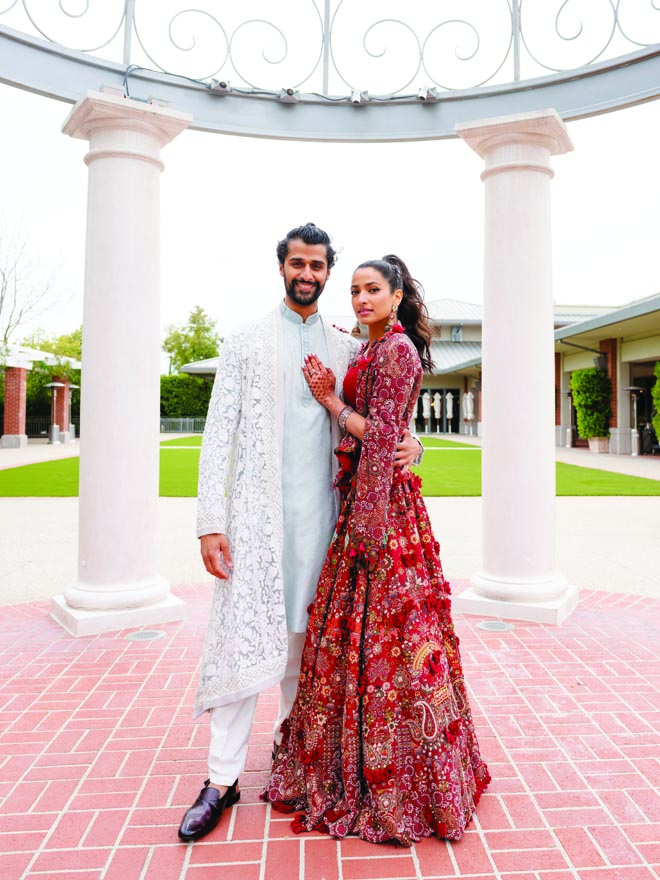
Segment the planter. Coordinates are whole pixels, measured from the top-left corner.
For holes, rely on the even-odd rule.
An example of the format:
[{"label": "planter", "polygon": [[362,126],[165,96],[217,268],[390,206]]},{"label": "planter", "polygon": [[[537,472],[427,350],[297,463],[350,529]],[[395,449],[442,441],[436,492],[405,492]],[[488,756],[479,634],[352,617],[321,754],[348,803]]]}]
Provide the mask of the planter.
[{"label": "planter", "polygon": [[609,437],[593,437],[588,439],[590,452],[598,454],[603,453],[608,453],[609,449]]}]

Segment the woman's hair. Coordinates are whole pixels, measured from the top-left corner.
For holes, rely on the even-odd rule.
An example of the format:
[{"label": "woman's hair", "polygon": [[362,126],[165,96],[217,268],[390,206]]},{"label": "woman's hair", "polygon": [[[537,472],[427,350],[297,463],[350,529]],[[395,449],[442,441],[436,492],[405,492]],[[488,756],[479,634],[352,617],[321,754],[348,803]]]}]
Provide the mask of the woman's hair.
[{"label": "woman's hair", "polygon": [[423,286],[412,277],[405,263],[397,255],[389,254],[378,260],[372,260],[361,263],[357,268],[375,268],[388,282],[392,292],[398,289],[402,289],[403,295],[397,311],[397,318],[418,351],[423,368],[427,372],[431,372],[434,367],[430,347],[432,337],[427,309],[423,299]]}]

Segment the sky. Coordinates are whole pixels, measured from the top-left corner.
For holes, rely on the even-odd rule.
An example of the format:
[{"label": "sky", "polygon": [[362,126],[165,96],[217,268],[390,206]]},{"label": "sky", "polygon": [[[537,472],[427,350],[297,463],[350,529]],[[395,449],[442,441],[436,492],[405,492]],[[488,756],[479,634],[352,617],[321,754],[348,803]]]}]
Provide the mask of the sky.
[{"label": "sky", "polygon": [[[428,300],[446,298],[482,303],[483,185],[479,177],[483,161],[460,140],[395,144],[320,144],[272,141],[186,131],[163,150],[162,199],[162,326],[184,322],[192,308],[199,304],[215,319],[221,335],[274,306],[284,294],[275,256],[275,243],[291,228],[309,220],[328,230],[341,254],[321,300],[322,311],[330,315],[349,314],[350,273],[359,262],[391,252],[401,255],[424,286]],[[660,212],[660,164],[657,159],[660,104],[650,104],[568,124],[575,151],[552,159],[556,174],[552,183],[555,302],[569,305],[617,305],[660,292]],[[40,326],[50,335],[69,332],[82,323],[87,167],[82,163],[87,144],[60,133],[70,105],[0,85],[0,228],[21,234],[43,274],[54,273],[58,303],[24,329],[26,333]]]}]

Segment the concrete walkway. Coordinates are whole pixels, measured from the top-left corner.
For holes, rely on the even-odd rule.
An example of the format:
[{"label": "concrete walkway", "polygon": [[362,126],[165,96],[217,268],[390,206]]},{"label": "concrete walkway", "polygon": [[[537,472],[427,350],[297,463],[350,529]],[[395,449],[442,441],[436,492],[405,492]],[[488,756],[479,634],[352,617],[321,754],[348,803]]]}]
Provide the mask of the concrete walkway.
[{"label": "concrete walkway", "polygon": [[[557,499],[558,535],[558,569],[574,584],[586,588],[660,598],[660,496],[637,497],[561,497]],[[76,498],[0,498],[0,606],[47,598],[62,592],[75,578],[77,570],[77,524],[78,506]],[[481,566],[481,498],[427,498],[434,530],[442,546],[443,565],[449,580],[470,578]],[[194,534],[195,498],[160,498],[159,503],[159,547],[160,571],[173,585],[206,580]],[[596,455],[580,450],[558,450],[558,459],[589,467],[594,463],[606,470],[629,468],[624,473],[660,479],[660,458]],[[33,462],[79,454],[79,443],[54,447],[39,441],[24,450],[0,450],[0,463],[23,456]]]},{"label": "concrete walkway", "polygon": [[49,444],[47,440],[39,439],[30,439],[26,448],[0,448],[0,470],[42,462],[80,456],[80,443],[78,439],[70,443],[62,444]]}]

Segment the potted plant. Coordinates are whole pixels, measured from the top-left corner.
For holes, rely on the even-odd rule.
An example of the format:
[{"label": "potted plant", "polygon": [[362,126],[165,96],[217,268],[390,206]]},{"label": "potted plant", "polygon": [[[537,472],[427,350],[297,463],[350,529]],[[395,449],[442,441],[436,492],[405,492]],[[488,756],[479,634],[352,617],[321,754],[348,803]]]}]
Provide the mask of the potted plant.
[{"label": "potted plant", "polygon": [[612,415],[611,406],[611,383],[606,371],[597,367],[574,371],[571,375],[570,383],[573,401],[576,410],[578,434],[589,441],[590,451],[597,453],[608,452],[609,422]]}]

